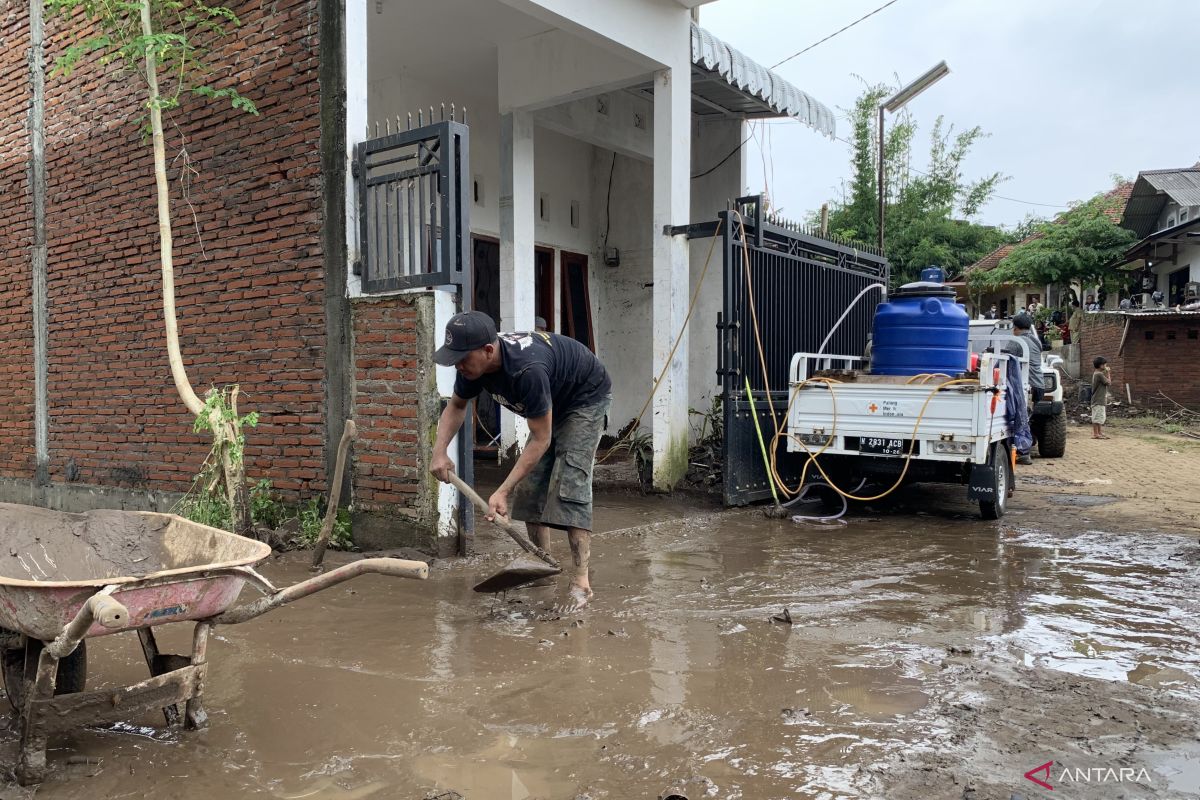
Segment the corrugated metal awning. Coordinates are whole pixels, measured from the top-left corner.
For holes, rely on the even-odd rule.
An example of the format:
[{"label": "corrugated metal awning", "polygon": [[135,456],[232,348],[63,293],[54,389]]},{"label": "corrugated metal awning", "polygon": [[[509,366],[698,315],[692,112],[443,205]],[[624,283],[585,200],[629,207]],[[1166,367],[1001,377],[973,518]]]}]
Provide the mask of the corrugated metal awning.
[{"label": "corrugated metal awning", "polygon": [[1120,224],[1142,238],[1154,232],[1166,203],[1171,200],[1182,206],[1200,206],[1200,168],[1193,167],[1184,169],[1154,170],[1139,173]]},{"label": "corrugated metal awning", "polygon": [[[692,76],[692,113],[698,117],[718,117],[740,119],[755,119],[791,117],[830,137],[836,136],[836,118],[832,110],[792,84],[728,45],[707,31],[693,24],[691,28]],[[644,83],[629,90],[653,101],[653,83]]]},{"label": "corrugated metal awning", "polygon": [[691,28],[691,47],[693,68],[693,98],[704,104],[711,104],[708,113],[727,112],[749,118],[788,116],[808,125],[824,135],[832,137],[836,135],[836,117],[829,108],[767,68],[750,59],[709,32],[694,24]]}]

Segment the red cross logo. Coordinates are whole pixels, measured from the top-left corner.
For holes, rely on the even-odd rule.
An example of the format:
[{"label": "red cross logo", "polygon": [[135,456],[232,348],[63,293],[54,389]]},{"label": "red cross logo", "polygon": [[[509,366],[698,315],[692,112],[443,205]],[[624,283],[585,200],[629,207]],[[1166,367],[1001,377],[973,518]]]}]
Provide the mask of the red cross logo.
[{"label": "red cross logo", "polygon": [[872,414],[878,411],[878,407],[875,403],[871,403],[868,407],[868,409]]}]

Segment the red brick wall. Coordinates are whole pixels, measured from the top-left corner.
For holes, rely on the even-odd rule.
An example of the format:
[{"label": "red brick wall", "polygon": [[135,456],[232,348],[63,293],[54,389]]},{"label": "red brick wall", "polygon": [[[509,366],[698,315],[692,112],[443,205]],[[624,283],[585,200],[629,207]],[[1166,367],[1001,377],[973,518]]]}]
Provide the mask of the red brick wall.
[{"label": "red brick wall", "polygon": [[[169,115],[167,148],[175,224],[175,267],[181,343],[192,384],[200,395],[209,384],[240,383],[242,410],[261,413],[260,427],[247,431],[247,464],[250,477],[268,476],[290,497],[324,491],[324,255],[321,248],[320,107],[316,0],[246,1],[231,4],[244,24],[217,50],[214,61],[228,65],[211,80],[227,86],[233,73],[239,89],[257,104],[262,116],[252,117],[219,103],[184,97],[184,108]],[[71,78],[46,77],[48,285],[51,480],[65,482],[70,462],[80,483],[180,491],[187,489],[206,452],[208,437],[191,433],[191,418],[173,388],[165,350],[151,149],[138,128],[142,110],[135,83],[93,63],[80,65]],[[6,19],[0,51],[0,133],[3,143],[0,202],[6,241],[0,264],[0,459],[4,475],[30,475],[32,363],[28,289],[29,198],[24,179],[29,151],[23,133],[28,95],[27,38],[24,4],[18,4],[17,17]],[[48,22],[48,63],[65,42],[61,21]],[[187,204],[179,179],[188,177]]]},{"label": "red brick wall", "polygon": [[30,96],[28,63],[29,35],[28,19],[22,15],[6,14],[0,18],[0,202],[4,209],[0,231],[0,477],[31,479],[34,473],[33,402],[34,375],[31,288],[32,209],[29,204],[28,167],[28,113]]},{"label": "red brick wall", "polygon": [[354,478],[355,506],[360,510],[421,517],[434,501],[422,465],[432,443],[427,423],[431,421],[431,404],[436,404],[435,387],[425,383],[433,378],[427,368],[422,368],[420,322],[419,294],[369,300],[364,298],[353,303],[354,368],[354,415],[360,432],[354,450]]},{"label": "red brick wall", "polygon": [[[1171,406],[1169,402],[1158,396],[1160,392],[1180,403],[1200,410],[1200,316],[1150,317],[1129,317],[1113,314],[1085,314],[1081,353],[1081,372],[1083,377],[1090,378],[1094,356],[1102,355],[1108,358],[1112,372],[1112,393],[1118,400],[1126,397],[1125,384],[1128,383],[1135,403],[1145,407]],[[1118,355],[1127,319],[1131,320],[1123,351]],[[1194,333],[1197,338],[1189,338],[1189,333]]]}]

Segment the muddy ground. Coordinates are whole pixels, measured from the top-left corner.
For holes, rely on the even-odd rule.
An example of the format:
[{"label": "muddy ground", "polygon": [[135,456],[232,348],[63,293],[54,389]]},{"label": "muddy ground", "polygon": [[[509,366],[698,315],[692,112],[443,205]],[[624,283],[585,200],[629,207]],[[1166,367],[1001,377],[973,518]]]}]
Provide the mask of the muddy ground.
[{"label": "muddy ground", "polygon": [[[51,774],[37,798],[211,797],[314,798],[453,798],[452,790],[472,800],[656,799],[670,787],[686,798],[884,798],[888,800],[1200,797],[1200,596],[1197,592],[1200,444],[1148,431],[1115,429],[1110,441],[1094,442],[1075,426],[1066,458],[1021,468],[1019,489],[1003,522],[982,522],[956,489],[920,486],[897,504],[854,509],[845,524],[805,525],[766,519],[755,510],[721,511],[693,498],[602,497],[593,554],[595,601],[584,613],[562,617],[550,610],[560,590],[538,587],[491,600],[471,593],[470,585],[508,560],[512,543],[481,533],[480,556],[437,564],[427,583],[365,577],[244,625],[221,628],[210,647],[209,730],[199,734],[157,733],[153,717],[116,730],[87,730],[52,741]],[[91,685],[130,684],[144,675],[135,636],[120,635],[91,641]],[[306,554],[291,554],[265,566],[277,585],[306,578]],[[159,637],[165,648],[186,651],[189,629],[177,625]],[[11,765],[16,739],[0,736],[0,761]],[[11,785],[0,787],[3,799],[33,795]],[[1050,762],[1034,776],[1055,787],[1048,791],[1023,775]]]}]

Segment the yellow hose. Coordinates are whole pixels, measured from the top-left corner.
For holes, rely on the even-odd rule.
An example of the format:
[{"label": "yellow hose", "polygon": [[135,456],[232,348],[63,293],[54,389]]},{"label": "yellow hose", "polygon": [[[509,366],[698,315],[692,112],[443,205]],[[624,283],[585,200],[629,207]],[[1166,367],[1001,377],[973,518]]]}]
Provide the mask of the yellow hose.
[{"label": "yellow hose", "polygon": [[771,462],[768,456],[758,418],[750,384],[748,377],[745,377],[745,390],[749,403],[764,464],[764,468],[767,473],[768,480],[773,498],[777,506],[779,505],[779,497],[776,489],[775,482],[771,475],[772,467]]},{"label": "yellow hose", "polygon": [[[901,485],[910,466],[916,444],[920,425],[931,401],[938,392],[952,385],[977,385],[974,379],[958,379],[945,382],[936,386],[925,399],[913,429],[903,469],[893,485],[880,494],[868,497],[857,496],[847,492],[835,484],[819,463],[817,457],[829,447],[836,432],[836,396],[829,380],[817,378],[803,381],[798,384],[788,407],[790,416],[791,405],[799,391],[809,382],[824,382],[830,391],[834,409],[832,429],[825,444],[815,453],[810,452],[802,440],[796,440],[809,456],[802,470],[800,483],[795,491],[789,490],[783,483],[778,473],[777,459],[773,459],[772,472],[774,479],[779,481],[786,494],[796,494],[804,486],[809,466],[814,465],[830,487],[843,497],[851,500],[862,501],[872,501],[881,499],[889,495]],[[778,433],[772,443],[772,455],[777,445],[778,437],[783,434]]]}]

